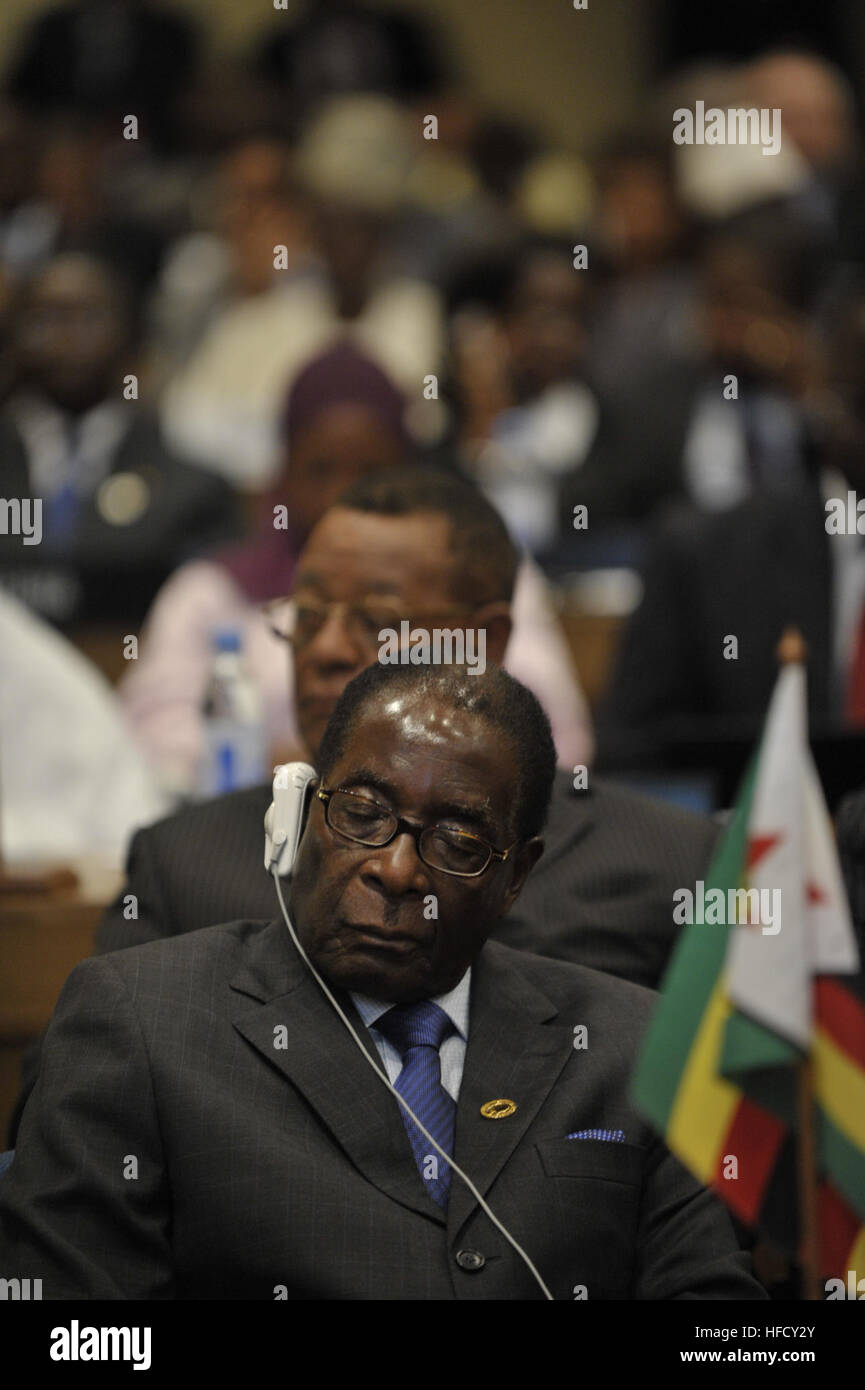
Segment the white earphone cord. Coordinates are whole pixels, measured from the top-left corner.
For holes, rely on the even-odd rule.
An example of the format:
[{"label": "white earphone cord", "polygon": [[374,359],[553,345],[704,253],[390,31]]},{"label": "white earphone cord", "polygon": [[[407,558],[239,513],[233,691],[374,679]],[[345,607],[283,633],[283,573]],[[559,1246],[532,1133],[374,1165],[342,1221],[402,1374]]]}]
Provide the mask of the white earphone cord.
[{"label": "white earphone cord", "polygon": [[524,1262],[548,1301],[554,1301],[553,1296],[529,1256],[496,1216],[471,1180],[447,1153],[440,1146],[418,1119],[411,1108],[394,1087],[385,1073],[372,1058],[336,999],[309,959],[297,937],[289,917],[284,901],[278,874],[273,872],[273,878],[282,913],[292,940],[300,955],[350,1033],[365,1060],[411,1118],[441,1157],[447,1162],[468,1188],[482,1209]]}]

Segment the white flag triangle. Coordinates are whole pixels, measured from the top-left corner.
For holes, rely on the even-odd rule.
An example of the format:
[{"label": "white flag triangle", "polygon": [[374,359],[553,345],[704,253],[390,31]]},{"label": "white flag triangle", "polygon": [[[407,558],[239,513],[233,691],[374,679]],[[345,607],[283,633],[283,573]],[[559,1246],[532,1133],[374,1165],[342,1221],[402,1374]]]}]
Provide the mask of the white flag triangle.
[{"label": "white flag triangle", "polygon": [[854,972],[859,969],[858,954],[830,819],[807,739],[805,669],[794,662],[782,668],[771,701],[760,749],[748,824],[744,887],[758,891],[758,913],[740,915],[731,935],[726,962],[728,995],[734,1006],[807,1052],[812,1033],[813,975]]}]

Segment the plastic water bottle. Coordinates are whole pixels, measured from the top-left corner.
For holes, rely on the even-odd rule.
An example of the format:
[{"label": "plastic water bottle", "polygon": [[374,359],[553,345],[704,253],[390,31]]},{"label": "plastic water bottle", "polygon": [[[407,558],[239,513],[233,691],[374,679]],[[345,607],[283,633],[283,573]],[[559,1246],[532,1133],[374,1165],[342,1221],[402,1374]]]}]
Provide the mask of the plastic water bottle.
[{"label": "plastic water bottle", "polygon": [[239,630],[225,627],[213,633],[213,656],[210,676],[203,703],[204,725],[204,754],[200,771],[198,792],[201,797],[213,797],[265,781],[267,746],[260,693],[245,669],[241,651],[242,645]]}]

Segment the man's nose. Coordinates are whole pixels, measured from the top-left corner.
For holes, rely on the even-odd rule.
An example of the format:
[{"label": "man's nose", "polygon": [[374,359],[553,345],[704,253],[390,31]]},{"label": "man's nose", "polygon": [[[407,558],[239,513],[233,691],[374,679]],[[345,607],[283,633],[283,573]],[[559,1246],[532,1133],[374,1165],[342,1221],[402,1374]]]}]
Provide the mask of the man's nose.
[{"label": "man's nose", "polygon": [[403,832],[395,837],[388,845],[371,849],[364,865],[362,876],[376,885],[389,896],[400,896],[411,892],[420,893],[428,892],[430,884],[427,867],[420,858],[417,845],[410,834]]},{"label": "man's nose", "polygon": [[341,609],[331,609],[313,638],[307,645],[303,654],[318,664],[330,666],[336,665],[360,670],[374,660],[375,652],[369,650],[368,644],[360,642],[353,632],[346,612]]}]

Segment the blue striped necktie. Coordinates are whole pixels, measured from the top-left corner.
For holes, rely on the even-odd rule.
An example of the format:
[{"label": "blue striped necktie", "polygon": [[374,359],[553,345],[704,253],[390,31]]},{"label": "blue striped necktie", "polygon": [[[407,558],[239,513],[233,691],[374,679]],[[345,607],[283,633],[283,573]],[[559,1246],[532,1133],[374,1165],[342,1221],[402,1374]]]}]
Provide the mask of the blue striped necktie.
[{"label": "blue striped necktie", "polygon": [[[404,1064],[394,1086],[444,1151],[450,1155],[453,1151],[456,1104],[442,1085],[439,1049],[443,1040],[456,1030],[452,1021],[439,1006],[429,1001],[414,1004],[395,1006],[377,1020],[373,1026],[395,1046]],[[415,1159],[429,1195],[441,1206],[447,1206],[451,1168],[440,1156],[404,1110],[400,1107]]]}]

